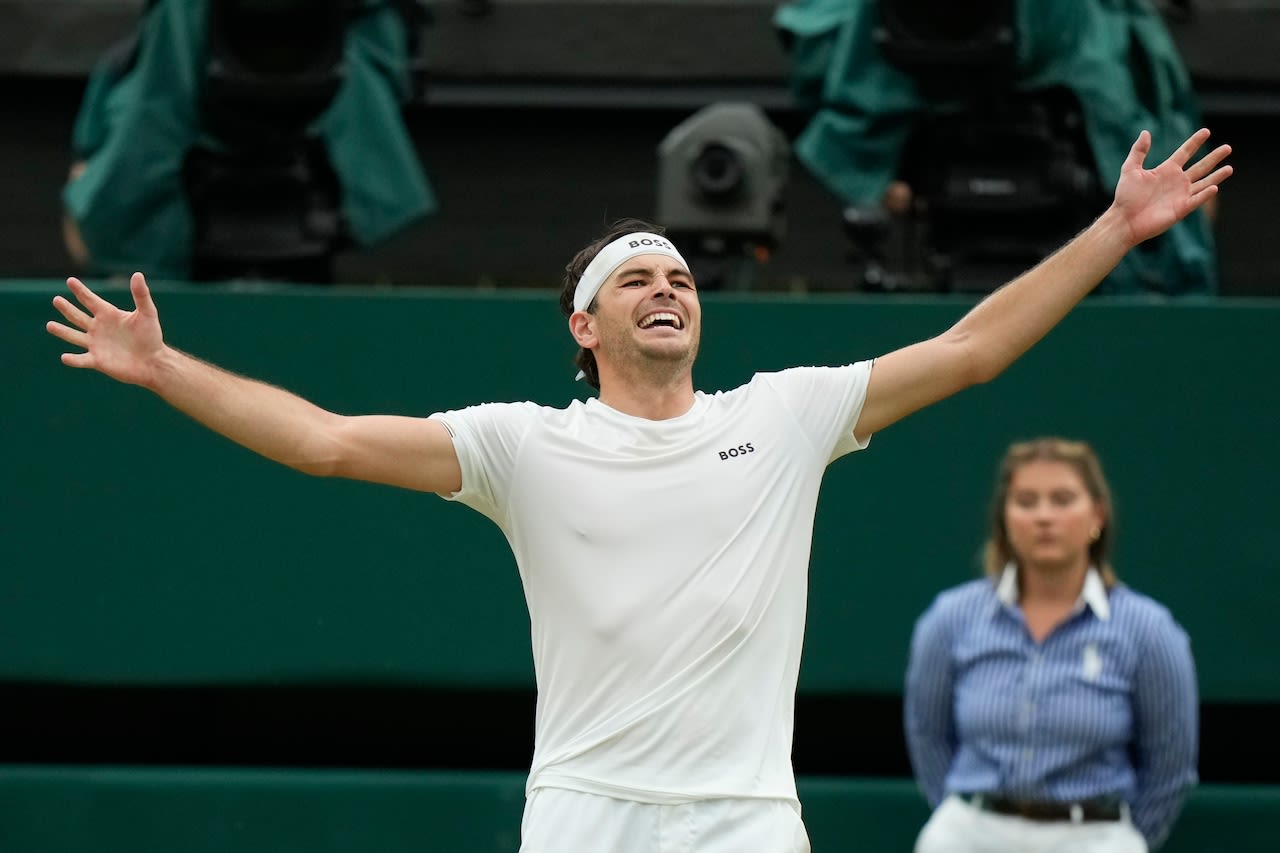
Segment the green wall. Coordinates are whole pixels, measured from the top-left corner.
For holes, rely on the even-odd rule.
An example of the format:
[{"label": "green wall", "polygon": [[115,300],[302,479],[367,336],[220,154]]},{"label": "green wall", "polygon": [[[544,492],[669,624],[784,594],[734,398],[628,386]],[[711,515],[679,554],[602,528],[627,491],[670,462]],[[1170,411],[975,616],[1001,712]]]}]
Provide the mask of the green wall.
[{"label": "green wall", "polygon": [[[197,426],[144,392],[58,364],[63,345],[43,331],[57,282],[0,283],[0,401],[0,678],[101,684],[348,683],[494,686],[531,684],[528,626],[514,565],[496,528],[473,512],[435,497],[345,481],[318,480],[272,465]],[[1084,305],[1004,376],[914,416],[873,439],[870,450],[838,461],[826,477],[815,536],[810,619],[801,686],[805,691],[894,692],[899,689],[912,621],[939,589],[974,576],[994,464],[1008,441],[1049,432],[1089,440],[1100,450],[1118,500],[1118,569],[1123,578],[1166,603],[1192,635],[1204,697],[1220,700],[1280,700],[1280,634],[1272,612],[1280,590],[1277,525],[1279,304],[1269,303],[1169,304],[1097,301]],[[573,382],[572,345],[551,292],[470,293],[399,289],[196,288],[157,285],[156,298],[170,343],[229,368],[285,386],[337,411],[423,414],[489,400],[527,399],[558,406],[587,389]],[[970,300],[705,295],[705,340],[696,383],[708,391],[743,382],[753,370],[868,358],[941,331],[967,310]]]},{"label": "green wall", "polygon": [[[470,853],[512,853],[517,849],[524,783],[523,773],[492,773],[93,767],[48,768],[0,765],[0,848],[11,853],[78,853],[90,849],[109,853],[313,853],[463,851]],[[805,822],[815,852],[865,851],[907,853],[929,813],[926,804],[909,780],[802,778],[797,781]],[[1280,788],[1218,785],[1194,789],[1163,853],[1273,853],[1274,819],[1280,808]]]}]

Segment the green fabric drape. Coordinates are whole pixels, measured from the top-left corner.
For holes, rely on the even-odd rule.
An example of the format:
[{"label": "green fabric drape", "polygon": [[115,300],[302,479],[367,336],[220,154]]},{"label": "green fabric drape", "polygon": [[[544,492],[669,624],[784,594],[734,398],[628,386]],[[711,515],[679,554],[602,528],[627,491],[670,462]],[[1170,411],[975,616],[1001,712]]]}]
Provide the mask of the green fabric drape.
[{"label": "green fabric drape", "polygon": [[[1071,90],[1082,105],[1086,133],[1104,186],[1113,189],[1130,146],[1143,128],[1152,131],[1153,145],[1147,164],[1158,163],[1199,126],[1200,113],[1188,73],[1158,12],[1145,0],[1018,0],[1017,91],[1030,91],[1059,86]],[[793,0],[778,8],[773,21],[791,59],[790,84],[796,101],[813,115],[796,142],[796,155],[825,186],[848,204],[876,204],[896,172],[899,155],[917,117],[933,106],[921,94],[912,78],[882,58],[873,40],[877,0]],[[1098,289],[1097,293],[1214,293],[1218,287],[1216,253],[1209,221],[1199,210],[1164,235],[1132,252]]]},{"label": "green fabric drape", "polygon": [[[72,134],[73,152],[86,166],[81,176],[65,184],[62,195],[67,212],[75,219],[90,253],[95,274],[108,274],[143,269],[158,277],[186,278],[194,227],[182,185],[182,166],[188,150],[202,139],[197,110],[201,72],[205,59],[205,22],[208,0],[159,0],[146,7],[135,42],[103,58],[91,73]],[[436,199],[399,113],[408,95],[408,42],[404,21],[388,2],[368,2],[347,33],[344,49],[345,75],[334,101],[309,130],[323,140],[342,189],[342,211],[350,237],[360,246],[371,246],[436,210]]]}]

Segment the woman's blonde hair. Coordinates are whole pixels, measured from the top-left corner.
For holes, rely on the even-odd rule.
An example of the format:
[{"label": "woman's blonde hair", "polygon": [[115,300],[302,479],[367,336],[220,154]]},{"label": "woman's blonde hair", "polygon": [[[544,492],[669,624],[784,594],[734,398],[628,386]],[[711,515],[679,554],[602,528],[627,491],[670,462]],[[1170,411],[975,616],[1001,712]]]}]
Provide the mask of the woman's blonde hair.
[{"label": "woman's blonde hair", "polygon": [[1007,450],[999,466],[990,508],[990,528],[983,554],[984,571],[990,577],[999,577],[1006,565],[1015,560],[1005,523],[1005,509],[1013,476],[1022,466],[1035,461],[1048,461],[1066,464],[1077,472],[1089,494],[1102,511],[1103,520],[1097,538],[1089,546],[1090,564],[1097,568],[1107,589],[1113,587],[1118,580],[1110,561],[1114,540],[1114,512],[1110,490],[1097,454],[1088,443],[1054,437],[1043,437],[1012,444]]}]

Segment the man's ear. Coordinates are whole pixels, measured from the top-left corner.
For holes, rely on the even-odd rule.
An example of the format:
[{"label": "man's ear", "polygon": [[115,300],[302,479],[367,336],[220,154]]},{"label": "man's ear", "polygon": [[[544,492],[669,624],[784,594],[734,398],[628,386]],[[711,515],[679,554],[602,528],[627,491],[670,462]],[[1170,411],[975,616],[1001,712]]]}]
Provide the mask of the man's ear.
[{"label": "man's ear", "polygon": [[592,349],[599,343],[595,328],[595,316],[585,311],[576,311],[567,319],[570,331],[578,345],[585,349]]}]

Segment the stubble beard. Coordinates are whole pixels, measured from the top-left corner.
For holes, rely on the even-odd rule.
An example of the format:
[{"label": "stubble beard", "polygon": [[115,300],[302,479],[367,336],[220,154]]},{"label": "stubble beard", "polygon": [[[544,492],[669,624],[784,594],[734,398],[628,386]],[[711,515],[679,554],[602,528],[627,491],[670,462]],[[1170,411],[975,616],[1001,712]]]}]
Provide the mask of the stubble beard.
[{"label": "stubble beard", "polygon": [[630,371],[658,384],[663,384],[691,371],[699,349],[700,338],[693,338],[687,347],[677,350],[666,347],[646,347],[633,338],[628,338],[622,348],[625,363],[632,366]]}]

